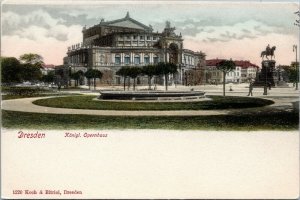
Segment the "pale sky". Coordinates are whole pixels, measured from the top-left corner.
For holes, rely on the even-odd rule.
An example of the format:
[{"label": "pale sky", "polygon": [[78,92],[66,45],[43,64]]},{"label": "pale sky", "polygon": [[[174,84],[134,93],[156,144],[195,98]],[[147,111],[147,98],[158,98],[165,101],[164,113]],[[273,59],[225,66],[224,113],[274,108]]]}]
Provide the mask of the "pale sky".
[{"label": "pale sky", "polygon": [[297,18],[295,12],[299,10],[299,1],[275,1],[271,2],[261,1],[165,1],[82,1],[45,1],[37,0],[21,1],[7,0],[2,3],[2,23],[1,52],[2,56],[11,56],[18,57],[25,53],[37,53],[43,56],[45,63],[58,65],[62,63],[68,46],[82,42],[82,27],[86,25],[88,27],[99,23],[102,17],[107,21],[124,18],[128,10],[132,18],[146,25],[152,25],[155,32],[163,30],[166,20],[171,21],[171,26],[175,26],[177,35],[181,32],[184,40],[184,48],[206,53],[207,59],[222,58],[238,60],[249,60],[259,66],[261,61],[260,54],[267,45],[276,46],[275,57],[277,64],[289,64],[295,60],[294,44],[299,44],[299,28],[293,24]]}]

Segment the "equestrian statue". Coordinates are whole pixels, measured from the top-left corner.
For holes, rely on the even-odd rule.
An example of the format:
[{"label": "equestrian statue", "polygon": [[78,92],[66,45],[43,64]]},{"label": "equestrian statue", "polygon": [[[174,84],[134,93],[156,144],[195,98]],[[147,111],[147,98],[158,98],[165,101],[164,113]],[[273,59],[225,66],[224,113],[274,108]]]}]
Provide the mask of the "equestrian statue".
[{"label": "equestrian statue", "polygon": [[264,56],[269,60],[268,56],[272,56],[271,57],[272,60],[273,55],[275,59],[275,55],[274,52],[276,48],[276,46],[273,46],[271,49],[269,44],[268,43],[268,47],[267,45],[266,50],[261,52],[261,56],[263,60]]}]

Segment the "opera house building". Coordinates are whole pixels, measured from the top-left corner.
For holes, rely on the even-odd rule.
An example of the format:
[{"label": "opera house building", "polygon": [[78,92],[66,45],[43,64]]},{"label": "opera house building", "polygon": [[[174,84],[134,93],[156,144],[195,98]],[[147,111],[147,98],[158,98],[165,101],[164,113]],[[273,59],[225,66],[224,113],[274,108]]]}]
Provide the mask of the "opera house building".
[{"label": "opera house building", "polygon": [[[84,27],[82,31],[83,35],[83,41],[68,48],[67,57],[64,58],[64,65],[69,67],[75,71],[82,70],[84,73],[88,68],[99,69],[103,74],[101,83],[118,84],[122,83],[122,77],[117,76],[115,72],[123,66],[142,66],[151,64],[155,64],[159,62],[170,62],[178,65],[178,72],[175,77],[170,77],[175,82],[179,84],[183,84],[189,70],[201,69],[205,64],[205,54],[201,52],[195,52],[184,48],[183,39],[181,33],[179,35],[175,33],[175,28],[171,26],[169,22],[166,22],[166,26],[162,32],[154,32],[152,27],[143,24],[135,20],[127,13],[125,17],[117,20],[109,21],[101,20],[100,23],[88,28]],[[140,77],[139,84],[143,82]]]}]

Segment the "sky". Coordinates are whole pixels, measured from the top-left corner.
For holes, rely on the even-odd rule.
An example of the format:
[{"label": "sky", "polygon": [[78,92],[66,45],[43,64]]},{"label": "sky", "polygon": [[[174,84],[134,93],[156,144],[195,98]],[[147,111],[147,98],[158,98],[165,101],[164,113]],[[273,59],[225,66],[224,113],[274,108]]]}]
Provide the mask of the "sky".
[{"label": "sky", "polygon": [[276,64],[289,65],[296,57],[293,47],[294,43],[299,46],[299,28],[293,24],[298,17],[295,12],[299,10],[299,1],[293,1],[197,1],[77,1],[52,1],[32,0],[24,1],[7,0],[2,2],[1,25],[1,56],[9,56],[18,57],[25,53],[37,53],[43,57],[46,64],[61,65],[69,46],[82,42],[82,29],[85,25],[89,27],[99,23],[102,18],[108,21],[123,18],[129,11],[130,17],[146,25],[151,25],[155,31],[161,32],[165,26],[167,20],[171,22],[171,26],[176,28],[175,33],[182,34],[184,41],[184,48],[204,52],[208,59],[220,58],[238,60],[247,60],[260,66],[261,60],[260,53],[265,49],[267,45],[276,46],[275,56]]}]

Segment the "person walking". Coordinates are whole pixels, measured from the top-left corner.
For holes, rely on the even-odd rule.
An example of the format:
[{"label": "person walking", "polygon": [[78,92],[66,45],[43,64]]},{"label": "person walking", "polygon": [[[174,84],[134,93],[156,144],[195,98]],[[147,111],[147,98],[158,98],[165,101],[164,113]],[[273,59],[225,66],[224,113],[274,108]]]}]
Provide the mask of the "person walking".
[{"label": "person walking", "polygon": [[253,88],[253,83],[254,82],[250,81],[249,88],[249,92],[247,96],[253,96],[253,92],[252,94]]}]

